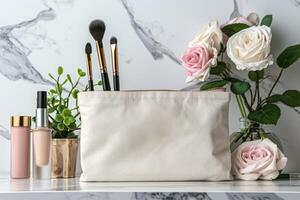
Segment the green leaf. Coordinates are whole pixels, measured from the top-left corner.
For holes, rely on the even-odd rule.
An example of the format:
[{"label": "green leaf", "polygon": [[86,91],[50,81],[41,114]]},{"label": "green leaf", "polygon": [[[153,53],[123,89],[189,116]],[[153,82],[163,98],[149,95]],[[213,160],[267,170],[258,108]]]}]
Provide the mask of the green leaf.
[{"label": "green leaf", "polygon": [[242,82],[242,81],[236,78],[232,77],[229,77],[224,80],[226,80],[233,83],[236,82]]},{"label": "green leaf", "polygon": [[65,108],[62,112],[62,116],[64,117],[71,116],[71,111],[67,108]]},{"label": "green leaf", "polygon": [[68,133],[67,138],[72,139],[73,138],[77,138],[79,136],[77,135],[73,132],[69,132],[71,133]]},{"label": "green leaf", "polygon": [[79,90],[78,89],[74,89],[72,92],[72,97],[75,99],[79,98],[78,97]]},{"label": "green leaf", "polygon": [[288,106],[293,107],[299,107],[300,105],[300,92],[296,90],[286,90],[282,95],[278,94],[275,94],[266,99],[267,102],[270,103],[275,103],[280,101],[281,102]]},{"label": "green leaf", "polygon": [[211,68],[210,70],[210,74],[215,75],[221,75],[226,69],[226,63],[222,62],[218,62],[216,66]]},{"label": "green leaf", "polygon": [[58,106],[58,110],[61,114],[63,111],[66,107],[64,105],[60,105]]},{"label": "green leaf", "polygon": [[73,85],[73,82],[71,77],[70,74],[66,74],[68,75],[66,76],[68,81],[72,84],[70,85]]},{"label": "green leaf", "polygon": [[83,71],[82,70],[82,69],[79,68],[78,67],[77,72],[80,77],[83,77],[87,74]]},{"label": "green leaf", "polygon": [[72,116],[70,116],[69,119],[71,122],[72,123],[76,121],[74,117]]},{"label": "green leaf", "polygon": [[300,44],[296,44],[298,45],[291,46],[287,48],[279,55],[277,59],[277,63],[279,67],[284,69],[288,67],[294,63],[299,59],[300,55]]},{"label": "green leaf", "polygon": [[57,93],[55,89],[50,89],[50,91],[49,89],[50,93],[55,94]]},{"label": "green leaf", "polygon": [[82,69],[78,68],[77,71],[77,73],[80,77],[80,73],[82,72]]},{"label": "green leaf", "polygon": [[205,83],[201,86],[200,90],[208,90],[220,88],[226,85],[229,82],[226,80],[216,80],[218,81],[213,81]]},{"label": "green leaf", "polygon": [[231,90],[234,94],[238,94],[239,95],[243,94],[249,90],[250,86],[251,85],[247,82],[243,81],[239,81],[237,82],[233,82],[231,85]]},{"label": "green leaf", "polygon": [[75,121],[74,117],[70,116],[68,117],[66,117],[63,121],[63,122],[66,126],[70,126],[71,124],[75,122]]},{"label": "green leaf", "polygon": [[62,75],[64,70],[63,71],[63,67],[61,66],[59,66],[57,70],[58,75]]},{"label": "green leaf", "polygon": [[64,119],[63,123],[64,123],[65,126],[71,125],[69,124],[71,123],[68,119]]},{"label": "green leaf", "polygon": [[249,71],[248,76],[250,80],[256,82],[254,81],[260,80],[264,78],[264,70],[259,70],[261,71]]},{"label": "green leaf", "polygon": [[47,103],[53,105],[54,99],[56,99],[52,96],[48,95],[47,99]]},{"label": "green leaf", "polygon": [[55,120],[58,122],[62,122],[64,119],[62,115],[58,114],[55,116]]},{"label": "green leaf", "polygon": [[54,113],[53,112],[57,109],[55,107],[51,107],[49,108],[48,109],[48,114]]},{"label": "green leaf", "polygon": [[82,77],[86,76],[86,72],[84,72],[82,71],[80,75]]},{"label": "green leaf", "polygon": [[52,100],[47,102],[50,102],[54,107],[55,105],[55,103],[60,100],[55,99],[55,97],[52,97],[51,99]]},{"label": "green leaf", "polygon": [[245,24],[239,23],[235,23],[237,24],[231,24],[227,25],[222,28],[222,32],[226,34],[229,38],[230,37],[236,33],[244,29],[249,28],[249,26]]},{"label": "green leaf", "polygon": [[69,125],[71,124],[71,120],[70,122],[69,118],[65,118],[63,121],[64,125],[68,126]]},{"label": "green leaf", "polygon": [[266,102],[269,103],[275,103],[280,101],[281,95],[279,94],[276,94],[272,95],[270,97],[266,98]]},{"label": "green leaf", "polygon": [[101,86],[102,85],[102,81],[100,79],[97,83],[97,85]]},{"label": "green leaf", "polygon": [[56,80],[51,73],[48,73],[48,76],[52,79],[54,80],[52,81],[56,81]]},{"label": "green leaf", "polygon": [[73,130],[77,128],[76,123],[75,122],[71,123],[68,127],[69,129]]},{"label": "green leaf", "polygon": [[270,27],[272,23],[272,15],[268,15],[264,16],[261,22],[261,25],[264,25]]},{"label": "green leaf", "polygon": [[57,129],[61,131],[63,131],[65,129],[65,125],[62,123],[58,123],[57,125]]},{"label": "green leaf", "polygon": [[281,94],[280,101],[283,103],[291,107],[299,107],[300,105],[300,92],[296,90],[289,90],[285,91],[282,95]]},{"label": "green leaf", "polygon": [[253,111],[249,113],[248,118],[249,119],[256,122],[263,124],[272,124],[276,125],[280,116],[281,112],[279,107],[277,105],[273,104],[268,104],[256,111]]},{"label": "green leaf", "polygon": [[61,86],[65,85],[68,81],[66,78],[63,82],[62,84],[61,82]]}]

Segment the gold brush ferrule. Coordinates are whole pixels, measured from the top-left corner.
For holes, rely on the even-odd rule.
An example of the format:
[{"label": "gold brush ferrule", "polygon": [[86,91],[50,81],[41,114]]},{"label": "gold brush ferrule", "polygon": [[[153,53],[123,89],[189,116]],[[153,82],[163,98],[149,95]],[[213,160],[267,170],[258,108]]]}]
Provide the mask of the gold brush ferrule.
[{"label": "gold brush ferrule", "polygon": [[104,50],[102,45],[100,46],[98,41],[96,41],[96,44],[98,59],[100,67],[101,74],[102,73],[107,72],[106,63],[105,57]]},{"label": "gold brush ferrule", "polygon": [[87,67],[88,79],[90,80],[94,79],[92,78],[93,76],[92,69],[92,65],[91,54],[87,54]]},{"label": "gold brush ferrule", "polygon": [[113,75],[119,75],[119,68],[118,55],[118,51],[117,44],[111,44],[111,55],[112,63]]}]

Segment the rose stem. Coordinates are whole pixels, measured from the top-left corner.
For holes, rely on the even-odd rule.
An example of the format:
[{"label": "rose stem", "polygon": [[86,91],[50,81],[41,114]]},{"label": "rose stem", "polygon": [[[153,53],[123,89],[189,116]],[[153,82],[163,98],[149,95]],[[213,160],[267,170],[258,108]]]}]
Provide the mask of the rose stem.
[{"label": "rose stem", "polygon": [[270,96],[272,93],[279,80],[281,77],[283,72],[283,68],[282,67],[278,76],[271,89],[267,96],[267,98],[270,97]]},{"label": "rose stem", "polygon": [[236,98],[240,112],[243,118],[247,117],[246,116],[246,112],[245,109],[241,100],[241,97],[239,95],[235,95],[236,97]]}]

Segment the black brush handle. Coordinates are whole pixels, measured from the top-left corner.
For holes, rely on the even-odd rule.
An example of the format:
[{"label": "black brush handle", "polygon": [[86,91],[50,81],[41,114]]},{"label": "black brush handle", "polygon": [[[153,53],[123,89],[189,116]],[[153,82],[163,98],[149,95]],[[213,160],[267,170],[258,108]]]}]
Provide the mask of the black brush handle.
[{"label": "black brush handle", "polygon": [[105,72],[101,73],[102,82],[103,90],[104,91],[110,91],[111,89],[109,81],[109,78],[107,72]]},{"label": "black brush handle", "polygon": [[119,75],[115,75],[113,76],[114,86],[114,91],[120,91],[120,90]]},{"label": "black brush handle", "polygon": [[94,89],[93,80],[90,80],[88,81],[89,91],[94,91]]}]

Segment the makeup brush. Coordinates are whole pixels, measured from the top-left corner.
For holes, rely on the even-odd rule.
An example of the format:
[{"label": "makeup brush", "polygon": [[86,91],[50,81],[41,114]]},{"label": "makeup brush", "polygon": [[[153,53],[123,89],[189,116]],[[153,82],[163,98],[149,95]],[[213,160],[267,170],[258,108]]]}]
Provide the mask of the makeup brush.
[{"label": "makeup brush", "polygon": [[109,91],[111,90],[110,86],[109,79],[107,71],[106,63],[102,40],[105,32],[105,23],[101,20],[97,19],[92,21],[89,26],[89,30],[96,43],[96,46],[99,63],[100,66],[101,76],[103,84],[103,90],[105,91]]},{"label": "makeup brush", "polygon": [[85,51],[87,58],[87,66],[88,82],[89,90],[92,91],[94,91],[93,79],[92,66],[91,54],[92,52],[92,47],[90,43],[87,43],[85,47]]},{"label": "makeup brush", "polygon": [[111,55],[112,65],[113,76],[114,90],[116,91],[120,91],[119,74],[119,68],[118,55],[117,38],[113,36],[110,40]]}]

